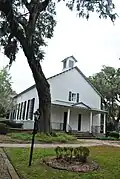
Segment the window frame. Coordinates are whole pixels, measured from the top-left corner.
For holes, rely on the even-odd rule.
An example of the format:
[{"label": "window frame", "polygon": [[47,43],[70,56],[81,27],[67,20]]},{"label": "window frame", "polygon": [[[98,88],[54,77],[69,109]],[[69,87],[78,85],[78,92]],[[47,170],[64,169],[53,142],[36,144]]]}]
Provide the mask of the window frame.
[{"label": "window frame", "polygon": [[71,96],[71,101],[76,102],[77,100],[77,93],[72,93]]},{"label": "window frame", "polygon": [[79,95],[80,97],[79,93],[77,93],[69,91],[68,101],[74,102],[78,103],[79,101]]}]

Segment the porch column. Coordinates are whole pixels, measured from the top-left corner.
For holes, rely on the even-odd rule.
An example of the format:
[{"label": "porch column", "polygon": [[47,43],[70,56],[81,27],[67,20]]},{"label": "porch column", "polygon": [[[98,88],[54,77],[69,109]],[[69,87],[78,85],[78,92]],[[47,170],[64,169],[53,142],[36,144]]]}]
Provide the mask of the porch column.
[{"label": "porch column", "polygon": [[103,129],[103,133],[106,134],[106,114],[104,114],[104,124]]},{"label": "porch column", "polygon": [[90,113],[90,121],[89,132],[92,133],[92,127],[93,119],[93,115],[91,111]]},{"label": "porch column", "polygon": [[66,128],[66,132],[69,132],[69,127],[70,115],[70,109],[68,109],[67,116],[67,123]]},{"label": "porch column", "polygon": [[9,115],[9,120],[11,120],[12,110],[10,110]]},{"label": "porch column", "polygon": [[16,113],[15,122],[17,120],[18,110],[18,105],[16,108]]}]

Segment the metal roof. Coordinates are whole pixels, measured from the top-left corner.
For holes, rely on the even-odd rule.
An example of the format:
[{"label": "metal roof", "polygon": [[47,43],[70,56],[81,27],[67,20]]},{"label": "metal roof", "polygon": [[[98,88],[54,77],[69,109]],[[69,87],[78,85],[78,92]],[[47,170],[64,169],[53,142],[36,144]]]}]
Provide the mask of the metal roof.
[{"label": "metal roof", "polygon": [[93,108],[89,106],[82,102],[76,103],[69,102],[58,100],[54,100],[56,101],[52,101],[52,105],[61,106],[62,107],[73,108],[77,108],[90,111],[95,112],[96,114],[105,113],[109,113],[107,111],[99,109]]},{"label": "metal roof", "polygon": [[73,55],[71,56],[70,56],[62,60],[61,62],[63,62],[68,59],[71,58],[76,62],[77,62],[77,61]]},{"label": "metal roof", "polygon": [[52,101],[52,104],[60,105],[68,107],[77,107],[82,108],[91,109],[91,107],[90,107],[84,103],[82,102],[76,103],[72,102],[68,102],[59,100],[54,100],[56,101]]}]

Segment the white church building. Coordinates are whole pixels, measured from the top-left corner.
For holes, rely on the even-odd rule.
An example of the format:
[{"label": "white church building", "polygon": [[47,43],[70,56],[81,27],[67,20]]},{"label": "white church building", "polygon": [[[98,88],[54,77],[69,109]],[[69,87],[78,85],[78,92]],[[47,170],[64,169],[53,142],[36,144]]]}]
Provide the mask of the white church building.
[{"label": "white church building", "polygon": [[[52,129],[57,130],[69,131],[69,130],[81,132],[87,132],[91,133],[96,131],[97,133],[101,133],[101,125],[102,127],[102,133],[105,133],[106,129],[106,116],[107,112],[101,109],[101,102],[102,96],[90,82],[88,79],[75,64],[77,61],[72,55],[62,61],[63,65],[63,69],[61,73],[55,75],[47,79],[50,85],[51,97],[52,108],[51,109],[51,119]],[[13,98],[14,106],[11,111],[9,116],[10,120],[14,120],[15,122],[19,122],[23,123],[23,129],[33,129],[34,121],[34,117],[33,113],[38,109],[38,102],[39,104],[37,92],[35,85],[34,85],[18,94]]]}]

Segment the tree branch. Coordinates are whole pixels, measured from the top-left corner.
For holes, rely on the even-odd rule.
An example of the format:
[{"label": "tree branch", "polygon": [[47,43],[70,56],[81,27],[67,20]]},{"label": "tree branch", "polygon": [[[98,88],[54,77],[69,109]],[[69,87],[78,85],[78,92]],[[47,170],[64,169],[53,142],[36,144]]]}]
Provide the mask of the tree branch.
[{"label": "tree branch", "polygon": [[10,43],[12,38],[13,38],[13,34],[11,33],[8,38],[8,45]]},{"label": "tree branch", "polygon": [[12,4],[13,3],[9,0],[4,0],[6,1],[0,0],[0,11],[2,11],[5,15],[7,19],[7,21],[8,21],[10,25],[10,29],[13,35],[18,39],[22,46],[25,54],[26,56],[29,55],[27,51],[27,49],[26,51],[28,45],[27,44],[26,38],[25,38],[23,29],[19,26],[19,24],[16,19],[13,13]]},{"label": "tree branch", "polygon": [[31,0],[30,4],[29,2],[30,8],[30,13],[29,20],[27,28],[28,29],[27,32],[27,37],[29,45],[32,45],[32,41],[33,33],[35,29],[35,25],[38,17],[40,13],[41,12],[45,10],[48,5],[49,1],[50,0],[45,0],[44,2],[40,3],[39,1]]},{"label": "tree branch", "polygon": [[26,19],[27,18],[22,17],[24,16],[18,16],[20,17],[16,17],[16,18],[18,22],[19,23],[20,23],[25,31],[26,33],[27,29],[27,23],[28,23]]},{"label": "tree branch", "polygon": [[51,0],[45,0],[45,1],[39,4],[39,11],[41,12],[46,10],[46,8],[48,5],[50,1]]},{"label": "tree branch", "polygon": [[30,8],[30,2],[29,4],[27,0],[22,0],[22,2],[30,13],[31,9]]},{"label": "tree branch", "polygon": [[31,9],[28,23],[27,28],[26,36],[27,36],[28,43],[31,47],[32,45],[32,39],[35,28],[35,25],[40,12],[39,11],[39,2],[38,1],[36,2],[35,0],[31,0],[30,5],[30,9]]},{"label": "tree branch", "polygon": [[120,102],[120,100],[116,97],[115,99],[119,102]]}]

